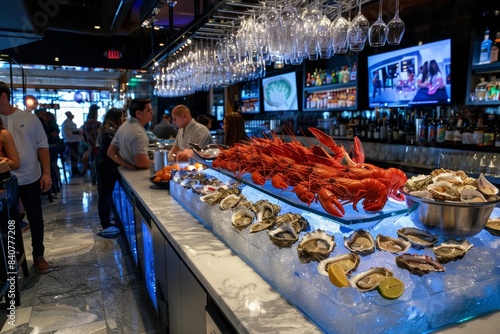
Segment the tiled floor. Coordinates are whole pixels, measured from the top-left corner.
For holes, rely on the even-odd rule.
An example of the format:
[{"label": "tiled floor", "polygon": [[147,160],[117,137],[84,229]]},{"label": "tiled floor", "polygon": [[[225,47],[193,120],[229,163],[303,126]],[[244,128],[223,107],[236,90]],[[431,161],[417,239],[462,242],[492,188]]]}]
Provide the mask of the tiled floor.
[{"label": "tiled floor", "polygon": [[98,237],[96,233],[100,227],[97,211],[97,186],[92,186],[89,177],[68,178],[69,184],[63,185],[57,199],[50,204],[45,196],[43,200],[45,229],[45,257],[51,263],[63,266],[60,270],[44,275],[37,274],[32,265],[30,231],[23,233],[30,274],[22,283],[21,305],[15,309],[15,326],[6,322],[7,312],[3,301],[1,307],[0,333],[30,334],[53,333],[109,334],[122,333],[159,333],[159,327],[154,308],[150,301],[143,283],[140,279],[123,237],[111,240]]}]

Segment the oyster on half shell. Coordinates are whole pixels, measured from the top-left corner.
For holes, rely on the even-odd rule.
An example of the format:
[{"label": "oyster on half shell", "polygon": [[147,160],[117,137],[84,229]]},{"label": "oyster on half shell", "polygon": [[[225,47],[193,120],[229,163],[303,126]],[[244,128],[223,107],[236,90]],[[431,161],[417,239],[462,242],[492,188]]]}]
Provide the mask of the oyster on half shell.
[{"label": "oyster on half shell", "polygon": [[277,216],[276,219],[276,225],[279,225],[286,222],[291,222],[296,232],[298,233],[308,228],[309,228],[309,223],[302,215],[298,214],[290,213],[291,212]]},{"label": "oyster on half shell", "polygon": [[388,236],[378,234],[375,240],[376,246],[378,250],[385,251],[395,254],[397,254],[405,252],[411,247],[411,243],[409,241],[402,238],[395,238]]},{"label": "oyster on half shell", "polygon": [[437,260],[443,264],[447,263],[451,261],[455,261],[463,258],[467,252],[473,245],[465,239],[457,240],[453,239],[449,239],[444,241],[444,242],[437,246],[433,247],[433,251]]},{"label": "oyster on half shell", "polygon": [[231,194],[223,198],[219,203],[219,208],[222,210],[226,210],[238,206],[240,202],[246,199],[244,195],[240,194],[239,195],[235,194]]},{"label": "oyster on half shell", "polygon": [[334,240],[334,236],[328,234],[324,231],[320,229],[309,233],[304,236],[298,245],[297,249],[299,258],[302,263],[308,263],[311,261],[320,261],[328,257],[333,250],[336,245]]},{"label": "oyster on half shell", "polygon": [[455,201],[460,199],[460,193],[455,185],[447,181],[439,181],[429,185],[427,188],[432,194],[436,200],[437,199]]},{"label": "oyster on half shell", "polygon": [[460,200],[464,203],[487,202],[487,201],[481,192],[477,190],[468,188],[464,188],[461,192]]},{"label": "oyster on half shell", "polygon": [[268,218],[255,223],[250,227],[250,233],[254,233],[262,231],[267,229],[269,230],[275,226],[276,218],[276,216],[272,216]]},{"label": "oyster on half shell", "polygon": [[491,234],[496,236],[500,236],[500,218],[495,218],[493,219],[489,219],[486,224],[484,228],[485,229]]},{"label": "oyster on half shell", "polygon": [[413,248],[420,249],[432,246],[433,245],[438,242],[438,237],[426,231],[415,228],[403,228],[396,231],[398,236],[410,242]]},{"label": "oyster on half shell", "polygon": [[299,238],[290,221],[289,223],[284,223],[279,226],[272,231],[268,231],[268,235],[272,243],[280,248],[290,248]]},{"label": "oyster on half shell", "polygon": [[323,260],[318,263],[318,271],[321,275],[328,276],[328,270],[330,265],[334,263],[340,265],[346,274],[346,275],[350,276],[352,271],[356,270],[360,262],[360,255],[352,253],[349,253],[341,255],[335,257],[329,258]]},{"label": "oyster on half shell", "polygon": [[354,276],[349,279],[349,282],[352,287],[355,287],[362,292],[366,292],[371,291],[377,288],[381,281],[385,278],[394,275],[391,271],[385,268],[381,267],[375,267]]},{"label": "oyster on half shell", "polygon": [[349,250],[354,253],[364,256],[373,253],[375,250],[375,242],[373,238],[370,233],[364,230],[360,229],[350,234],[349,237],[344,237],[344,246]]},{"label": "oyster on half shell", "polygon": [[257,222],[258,221],[260,221],[276,215],[280,212],[281,209],[279,205],[275,204],[273,204],[267,200],[259,200],[253,204],[251,208],[251,209],[256,215]]},{"label": "oyster on half shell", "polygon": [[251,211],[247,208],[243,206],[238,206],[235,210],[231,217],[231,221],[233,226],[234,227],[241,231],[251,224],[255,218],[255,217],[252,211]]},{"label": "oyster on half shell", "polygon": [[486,178],[483,173],[481,173],[478,178],[478,184],[477,186],[479,191],[488,196],[496,195],[499,193],[499,189],[495,186],[489,181]]},{"label": "oyster on half shell", "polygon": [[430,257],[426,255],[422,255],[406,253],[401,255],[396,256],[395,261],[398,267],[409,271],[413,274],[420,276],[432,272],[442,272],[446,269],[438,262]]}]

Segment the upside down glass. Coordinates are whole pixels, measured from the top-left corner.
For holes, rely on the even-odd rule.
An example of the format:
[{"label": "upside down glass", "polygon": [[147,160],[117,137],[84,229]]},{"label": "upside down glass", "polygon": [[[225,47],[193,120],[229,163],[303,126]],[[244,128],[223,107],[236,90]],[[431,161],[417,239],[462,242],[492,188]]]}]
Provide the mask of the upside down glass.
[{"label": "upside down glass", "polygon": [[369,45],[373,47],[380,47],[385,45],[387,38],[387,34],[386,25],[382,18],[382,12],[383,0],[379,0],[379,10],[378,19],[371,25],[369,29],[368,36]]},{"label": "upside down glass", "polygon": [[399,0],[396,0],[396,4],[395,15],[393,19],[388,23],[386,28],[387,34],[387,43],[390,45],[397,45],[400,43],[403,36],[405,30],[405,26],[404,22],[400,19],[399,14]]}]

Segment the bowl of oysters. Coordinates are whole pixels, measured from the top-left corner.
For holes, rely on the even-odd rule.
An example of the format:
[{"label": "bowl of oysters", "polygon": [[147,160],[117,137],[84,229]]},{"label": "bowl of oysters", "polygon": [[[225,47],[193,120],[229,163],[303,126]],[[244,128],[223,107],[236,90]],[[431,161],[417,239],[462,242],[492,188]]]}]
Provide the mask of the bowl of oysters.
[{"label": "bowl of oysters", "polygon": [[418,226],[443,237],[463,238],[475,235],[483,229],[488,221],[495,206],[500,202],[499,189],[482,174],[477,178],[469,177],[464,171],[454,171],[446,169],[436,169],[428,175],[417,175],[408,179],[402,190],[409,210],[411,220]]}]

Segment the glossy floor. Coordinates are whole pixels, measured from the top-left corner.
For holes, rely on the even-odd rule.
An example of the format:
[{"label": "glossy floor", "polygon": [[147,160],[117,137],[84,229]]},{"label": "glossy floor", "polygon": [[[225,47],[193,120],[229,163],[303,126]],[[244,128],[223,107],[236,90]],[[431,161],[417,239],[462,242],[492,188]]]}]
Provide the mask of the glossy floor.
[{"label": "glossy floor", "polygon": [[150,301],[143,283],[139,277],[124,238],[120,237],[110,240],[95,236],[100,227],[97,211],[97,186],[92,186],[89,178],[76,177],[68,179],[69,184],[64,184],[58,196],[51,204],[45,196],[43,200],[45,227],[45,257],[51,264],[60,265],[61,269],[45,275],[37,274],[32,265],[30,231],[23,234],[30,273],[29,277],[23,279],[21,289],[21,305],[15,309],[15,325],[4,322],[7,315],[4,301],[0,323],[3,327],[0,333],[55,333],[108,334],[121,333],[159,333],[159,327],[154,308]]}]

